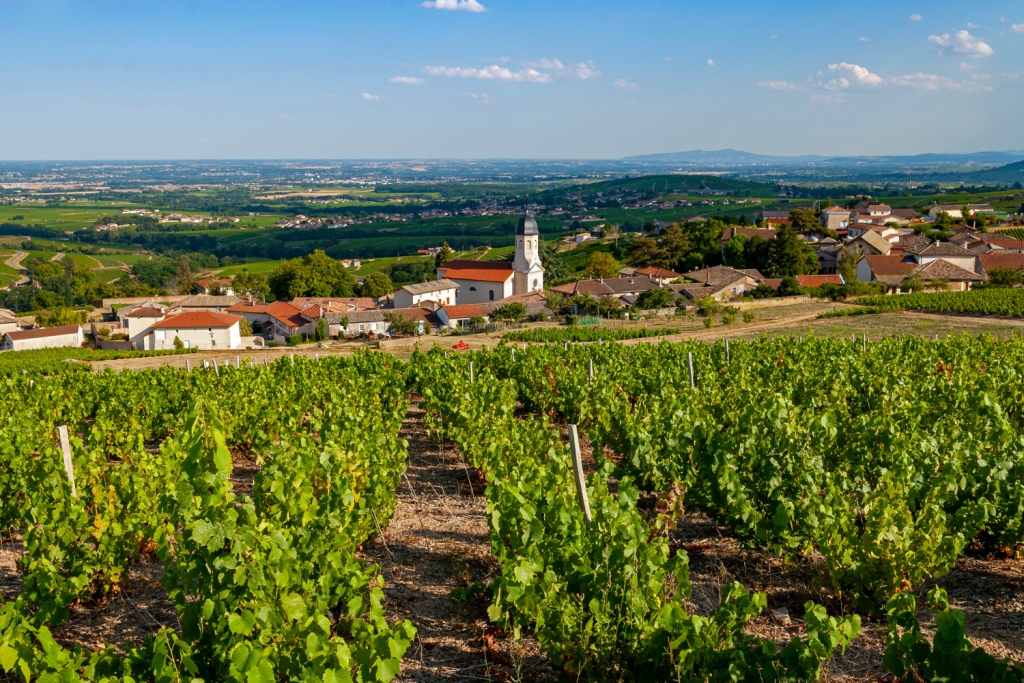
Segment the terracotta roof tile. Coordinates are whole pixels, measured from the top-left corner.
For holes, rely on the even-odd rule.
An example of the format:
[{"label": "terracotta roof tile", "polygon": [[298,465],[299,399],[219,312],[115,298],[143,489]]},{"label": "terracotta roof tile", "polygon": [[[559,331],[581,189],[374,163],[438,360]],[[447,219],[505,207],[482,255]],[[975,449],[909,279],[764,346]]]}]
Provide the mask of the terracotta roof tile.
[{"label": "terracotta roof tile", "polygon": [[845,284],[841,275],[837,274],[818,274],[816,275],[797,275],[796,279],[801,286],[808,287],[819,287],[825,284],[843,285]]},{"label": "terracotta roof tile", "polygon": [[49,328],[37,328],[29,330],[18,331],[14,331],[6,333],[9,338],[13,341],[44,338],[72,334],[76,334],[82,327],[76,324]]},{"label": "terracotta roof tile", "polygon": [[225,328],[230,327],[243,318],[239,316],[209,311],[195,311],[182,313],[168,317],[152,325],[151,328]]}]

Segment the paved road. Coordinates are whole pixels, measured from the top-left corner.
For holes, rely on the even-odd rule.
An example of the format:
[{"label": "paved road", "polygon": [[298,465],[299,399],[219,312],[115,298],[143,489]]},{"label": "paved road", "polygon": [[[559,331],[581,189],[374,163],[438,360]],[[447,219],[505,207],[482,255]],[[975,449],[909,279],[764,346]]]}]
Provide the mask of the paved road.
[{"label": "paved road", "polygon": [[6,261],[6,265],[22,273],[21,277],[14,283],[16,286],[20,286],[29,282],[30,280],[27,274],[28,271],[21,266],[21,261],[28,256],[28,252],[16,251],[16,253]]}]

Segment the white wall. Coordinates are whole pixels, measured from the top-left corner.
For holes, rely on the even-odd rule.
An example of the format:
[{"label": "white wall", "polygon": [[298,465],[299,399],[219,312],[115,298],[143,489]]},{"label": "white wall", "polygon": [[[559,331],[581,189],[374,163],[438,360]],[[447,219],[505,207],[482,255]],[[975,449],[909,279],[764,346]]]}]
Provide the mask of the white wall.
[{"label": "white wall", "polygon": [[454,305],[456,301],[456,289],[452,288],[431,292],[419,293],[413,294],[402,288],[394,292],[395,300],[395,308],[407,308],[420,305],[425,302],[437,302],[443,305]]},{"label": "white wall", "polygon": [[125,316],[122,320],[126,332],[130,341],[135,343],[137,349],[143,349],[144,338],[149,332],[151,326],[163,319],[163,316],[159,317],[131,317]]},{"label": "white wall", "polygon": [[871,282],[873,278],[871,270],[865,257],[858,262],[857,269],[857,280],[864,282]]},{"label": "white wall", "polygon": [[[502,283],[498,282],[486,282],[466,280],[452,280],[460,286],[456,292],[454,304],[459,305],[482,303],[499,300],[513,294],[514,280],[513,273],[510,272],[508,280]],[[493,291],[493,298],[490,296]]]},{"label": "white wall", "polygon": [[78,332],[74,333],[50,337],[34,338],[11,342],[10,344],[5,337],[4,344],[5,349],[18,351],[23,350],[33,350],[49,348],[72,347],[80,347],[84,341],[84,335],[80,326]]},{"label": "white wall", "polygon": [[942,257],[919,257],[919,262],[923,264],[927,264],[937,260],[944,260],[954,264],[971,272],[975,272],[976,260],[975,256],[965,257],[944,256]]},{"label": "white wall", "polygon": [[229,328],[163,328],[151,329],[150,333],[145,338],[145,350],[154,350],[173,349],[176,335],[189,348],[208,350],[214,349],[219,350],[240,348],[241,340],[238,321]]}]

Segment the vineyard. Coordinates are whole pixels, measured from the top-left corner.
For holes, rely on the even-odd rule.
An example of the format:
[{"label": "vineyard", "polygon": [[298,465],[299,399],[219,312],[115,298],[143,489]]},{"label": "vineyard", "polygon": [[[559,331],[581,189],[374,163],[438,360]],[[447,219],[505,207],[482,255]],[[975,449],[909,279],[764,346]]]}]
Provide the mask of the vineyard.
[{"label": "vineyard", "polygon": [[[350,359],[283,359],[266,366],[185,372],[181,368],[68,376],[16,375],[2,380],[11,399],[0,410],[0,520],[6,533],[23,535],[23,590],[0,608],[0,664],[9,675],[46,681],[391,680],[418,636],[411,622],[386,614],[379,568],[357,559],[358,548],[387,532],[408,456],[399,432],[413,390],[426,411],[423,423],[438,440],[455,444],[464,462],[483,476],[494,574],[451,598],[484,602],[488,621],[516,638],[533,638],[561,679],[579,681],[811,681],[872,622],[888,630],[883,666],[900,680],[1024,682],[1024,669],[973,646],[960,613],[936,584],[969,549],[1013,555],[1024,545],[1023,342],[962,337],[935,342],[911,338],[873,343],[865,354],[847,339],[780,339],[731,344],[541,345],[447,356],[439,348],[401,363],[383,354],[360,353]],[[750,634],[750,623],[766,610],[766,594],[733,582],[706,616],[692,609],[689,551],[675,533],[682,514],[703,513],[725,525],[739,541],[797,567],[820,557],[819,598],[804,605],[801,636],[780,642]],[[139,642],[95,650],[58,644],[51,633],[75,606],[116,595],[142,553],[155,553],[164,564],[163,585],[181,623]],[[240,454],[261,463],[250,495],[236,495],[229,480]],[[587,448],[586,477],[578,481],[566,426],[576,426]],[[64,469],[57,427],[70,430],[74,484]],[[922,609],[934,615],[935,636],[922,626]]]},{"label": "vineyard", "polygon": [[504,337],[509,341],[518,342],[573,342],[616,341],[679,334],[681,330],[673,327],[661,328],[618,328],[584,327],[572,326],[570,327],[544,328],[536,328],[511,332]]},{"label": "vineyard", "polygon": [[1024,314],[1024,290],[1016,288],[986,288],[964,292],[946,292],[903,294],[891,296],[862,297],[858,299],[857,303],[889,310],[923,310],[930,311],[1002,315],[1019,317]]},{"label": "vineyard", "polygon": [[100,350],[73,348],[51,348],[45,349],[20,351],[16,353],[0,353],[0,376],[31,373],[48,375],[69,374],[93,371],[90,366],[81,364],[81,361],[93,361],[151,357],[195,353],[197,349],[139,351]]}]

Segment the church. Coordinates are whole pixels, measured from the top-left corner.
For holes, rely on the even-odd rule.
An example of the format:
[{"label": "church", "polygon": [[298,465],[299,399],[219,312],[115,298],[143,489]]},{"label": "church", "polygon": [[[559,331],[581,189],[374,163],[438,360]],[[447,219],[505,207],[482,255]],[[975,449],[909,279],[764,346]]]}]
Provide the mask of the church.
[{"label": "church", "polygon": [[543,270],[539,253],[539,230],[534,216],[527,211],[519,218],[515,233],[515,256],[512,262],[454,260],[444,264],[437,269],[437,278],[453,281],[457,286],[455,304],[460,305],[486,303],[500,300],[510,296],[543,291]]}]

